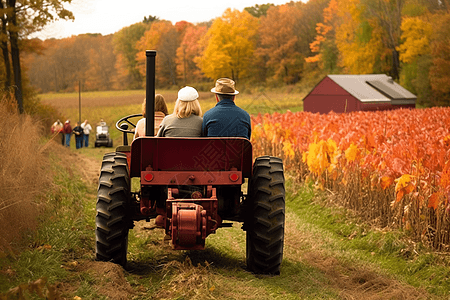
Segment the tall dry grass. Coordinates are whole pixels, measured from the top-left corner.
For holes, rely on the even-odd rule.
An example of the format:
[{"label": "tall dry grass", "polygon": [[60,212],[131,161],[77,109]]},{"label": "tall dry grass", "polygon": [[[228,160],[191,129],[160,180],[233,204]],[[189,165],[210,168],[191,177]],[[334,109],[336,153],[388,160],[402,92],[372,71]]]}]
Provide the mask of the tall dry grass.
[{"label": "tall dry grass", "polygon": [[47,191],[51,181],[48,165],[48,160],[45,154],[45,145],[40,143],[40,135],[43,129],[40,123],[33,121],[32,117],[26,114],[21,115],[17,113],[17,109],[12,95],[5,94],[0,101],[0,217],[0,251],[9,248],[20,239],[23,234],[36,226],[39,212],[43,206],[40,198]]}]

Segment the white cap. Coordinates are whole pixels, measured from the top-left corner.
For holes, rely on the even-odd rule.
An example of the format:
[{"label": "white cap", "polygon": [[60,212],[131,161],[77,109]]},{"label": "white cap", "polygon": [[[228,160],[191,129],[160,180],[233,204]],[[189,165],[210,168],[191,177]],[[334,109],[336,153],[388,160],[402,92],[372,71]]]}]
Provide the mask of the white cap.
[{"label": "white cap", "polygon": [[198,99],[199,95],[196,89],[192,87],[187,86],[179,90],[178,95],[178,99],[186,102],[193,101],[197,99]]}]

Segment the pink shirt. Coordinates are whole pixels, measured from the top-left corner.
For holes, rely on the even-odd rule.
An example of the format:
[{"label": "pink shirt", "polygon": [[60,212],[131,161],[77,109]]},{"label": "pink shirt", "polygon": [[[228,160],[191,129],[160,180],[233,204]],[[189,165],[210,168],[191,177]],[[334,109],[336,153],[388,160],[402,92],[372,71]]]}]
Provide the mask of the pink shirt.
[{"label": "pink shirt", "polygon": [[[146,128],[145,118],[141,118],[136,125],[135,133],[134,138],[145,136],[145,126]],[[156,135],[159,129],[161,123],[165,116],[166,115],[162,112],[158,111],[155,113],[154,126],[155,124],[154,131],[154,135]]]}]

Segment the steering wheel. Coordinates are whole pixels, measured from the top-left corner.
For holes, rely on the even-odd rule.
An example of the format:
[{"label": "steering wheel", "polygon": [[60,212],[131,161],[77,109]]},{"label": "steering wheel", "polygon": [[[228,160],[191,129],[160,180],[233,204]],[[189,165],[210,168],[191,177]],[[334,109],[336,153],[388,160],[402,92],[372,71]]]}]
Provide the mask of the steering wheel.
[{"label": "steering wheel", "polygon": [[135,124],[128,119],[130,119],[144,116],[141,114],[132,114],[134,115],[129,115],[118,120],[116,124],[116,129],[117,129],[122,132],[134,134],[136,132],[133,130],[128,130],[128,126],[127,123],[131,125],[134,130],[136,128],[136,124]]}]

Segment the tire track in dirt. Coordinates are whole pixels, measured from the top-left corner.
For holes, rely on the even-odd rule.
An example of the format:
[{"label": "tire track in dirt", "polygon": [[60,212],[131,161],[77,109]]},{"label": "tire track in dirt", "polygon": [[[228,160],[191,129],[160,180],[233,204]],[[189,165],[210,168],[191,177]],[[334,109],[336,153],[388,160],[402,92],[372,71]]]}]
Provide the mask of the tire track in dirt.
[{"label": "tire track in dirt", "polygon": [[[91,259],[85,258],[70,262],[65,267],[74,274],[79,274],[80,277],[88,275],[96,279],[89,288],[98,294],[111,300],[118,300],[131,299],[139,294],[131,285],[126,278],[126,273],[121,266],[110,262],[95,261],[93,255]],[[90,188],[97,188],[99,180],[99,176],[102,163],[95,159],[68,149],[64,149],[66,162],[80,173],[82,179]],[[80,287],[80,283],[75,281],[59,283],[57,287],[59,294],[66,295],[75,294]],[[97,197],[96,195],[88,194],[89,199]]]}]

